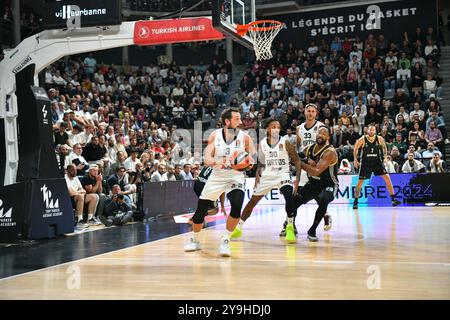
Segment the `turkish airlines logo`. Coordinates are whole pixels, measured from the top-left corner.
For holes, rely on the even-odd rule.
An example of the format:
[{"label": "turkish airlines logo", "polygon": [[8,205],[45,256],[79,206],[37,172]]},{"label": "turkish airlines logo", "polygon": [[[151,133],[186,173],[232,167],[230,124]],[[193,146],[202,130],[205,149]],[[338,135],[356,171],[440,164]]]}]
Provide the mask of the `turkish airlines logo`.
[{"label": "turkish airlines logo", "polygon": [[143,26],[139,29],[139,33],[138,34],[141,39],[144,39],[149,37],[150,33],[150,31],[148,27],[144,26]]}]

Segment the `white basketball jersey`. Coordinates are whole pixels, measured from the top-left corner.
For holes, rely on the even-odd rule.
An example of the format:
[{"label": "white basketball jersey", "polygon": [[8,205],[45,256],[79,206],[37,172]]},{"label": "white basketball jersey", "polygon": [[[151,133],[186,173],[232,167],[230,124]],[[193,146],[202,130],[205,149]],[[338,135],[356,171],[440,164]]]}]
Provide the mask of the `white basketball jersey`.
[{"label": "white basketball jersey", "polygon": [[261,155],[264,157],[263,162],[266,165],[261,175],[262,177],[267,176],[281,177],[285,174],[290,174],[289,155],[286,149],[286,137],[281,137],[278,143],[272,148],[268,143],[268,139],[266,136],[261,142],[260,147]]},{"label": "white basketball jersey", "polygon": [[308,146],[313,144],[316,143],[316,140],[318,132],[320,127],[324,125],[321,121],[317,121],[316,122],[311,128],[307,129],[306,126],[306,122],[303,123],[297,127],[298,129],[297,133],[299,136],[301,140],[301,145],[297,147],[299,152],[304,152],[304,151]]},{"label": "white basketball jersey", "polygon": [[[215,150],[214,157],[217,163],[223,163],[226,165],[231,165],[233,153],[236,151],[245,151],[245,139],[246,133],[240,130],[235,138],[231,143],[227,144],[224,138],[224,133],[223,129],[217,129],[215,132],[215,137],[214,144]],[[230,169],[221,169],[214,167],[214,173],[225,174],[234,174],[239,171],[234,170]]]}]

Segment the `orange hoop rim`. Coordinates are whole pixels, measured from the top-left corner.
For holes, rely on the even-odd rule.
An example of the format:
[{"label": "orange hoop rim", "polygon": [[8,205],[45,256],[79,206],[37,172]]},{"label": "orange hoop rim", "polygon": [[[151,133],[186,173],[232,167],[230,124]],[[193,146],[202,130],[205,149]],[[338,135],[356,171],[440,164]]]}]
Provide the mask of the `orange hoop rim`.
[{"label": "orange hoop rim", "polygon": [[[276,20],[257,20],[245,25],[236,25],[236,29],[238,34],[242,37],[243,36],[247,33],[250,28],[254,31],[259,32],[269,31],[280,28],[285,24],[281,22]],[[264,24],[265,23],[272,23],[273,25],[274,26],[264,27],[255,27],[255,26],[260,24]]]}]

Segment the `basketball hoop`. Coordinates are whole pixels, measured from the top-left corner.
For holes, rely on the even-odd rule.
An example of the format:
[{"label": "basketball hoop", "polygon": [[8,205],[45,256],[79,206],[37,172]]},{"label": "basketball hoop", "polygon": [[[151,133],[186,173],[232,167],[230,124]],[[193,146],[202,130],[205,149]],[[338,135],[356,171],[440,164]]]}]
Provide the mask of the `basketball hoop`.
[{"label": "basketball hoop", "polygon": [[272,58],[271,48],[273,40],[284,25],[283,23],[275,20],[258,20],[245,25],[237,25],[236,28],[238,34],[242,37],[248,34],[251,39],[252,37],[256,58],[256,60],[263,60]]}]

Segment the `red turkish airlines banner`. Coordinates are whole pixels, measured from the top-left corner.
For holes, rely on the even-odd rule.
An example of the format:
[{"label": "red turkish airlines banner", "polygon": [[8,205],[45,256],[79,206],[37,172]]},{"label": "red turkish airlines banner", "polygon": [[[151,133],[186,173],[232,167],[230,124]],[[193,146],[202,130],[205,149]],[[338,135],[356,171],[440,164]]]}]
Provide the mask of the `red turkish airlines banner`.
[{"label": "red turkish airlines banner", "polygon": [[134,43],[137,45],[153,45],[171,43],[177,43],[201,41],[212,40],[219,40],[224,38],[224,35],[212,27],[212,19],[205,17],[199,17],[197,18],[191,18],[173,19],[146,21],[138,21],[135,23],[134,36]]}]

